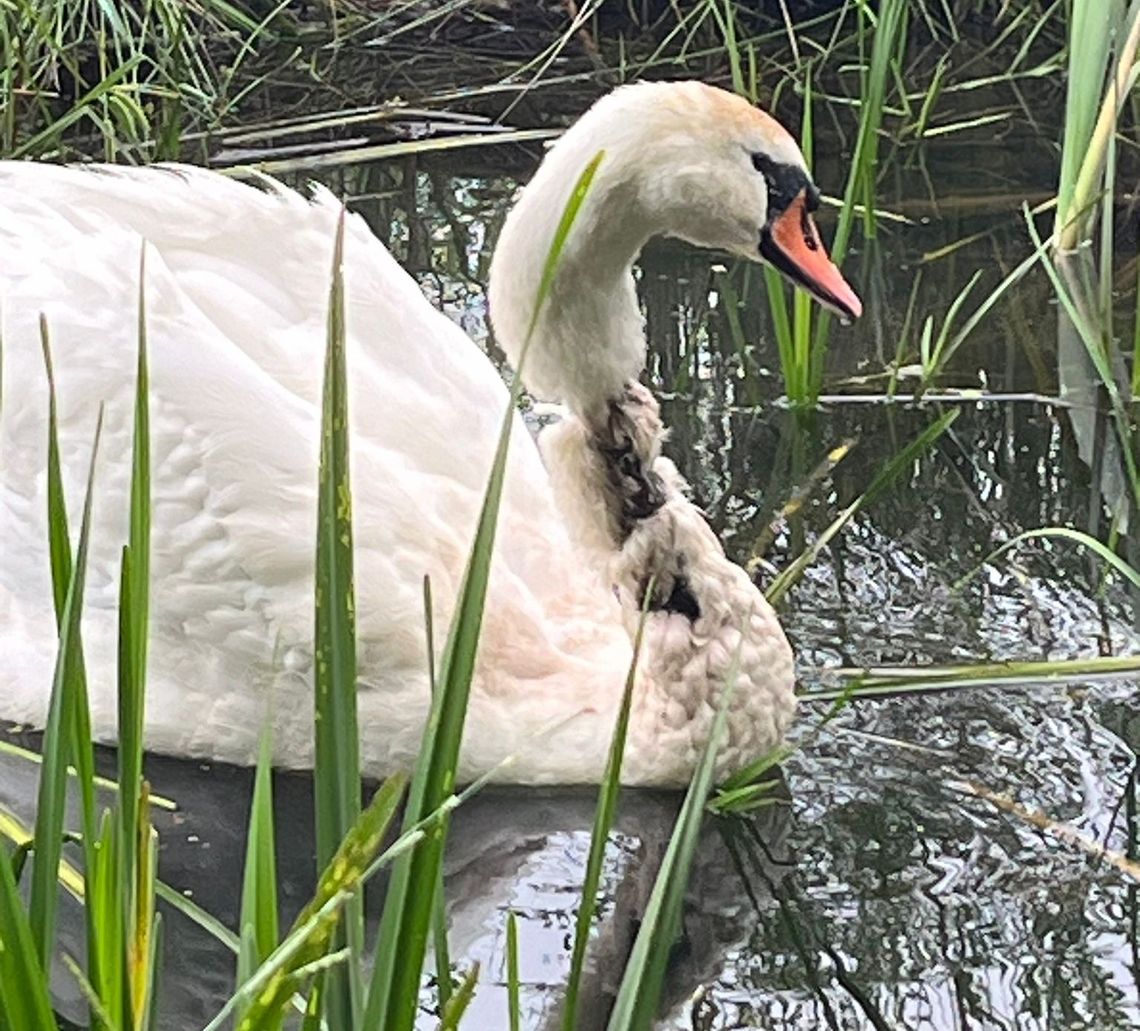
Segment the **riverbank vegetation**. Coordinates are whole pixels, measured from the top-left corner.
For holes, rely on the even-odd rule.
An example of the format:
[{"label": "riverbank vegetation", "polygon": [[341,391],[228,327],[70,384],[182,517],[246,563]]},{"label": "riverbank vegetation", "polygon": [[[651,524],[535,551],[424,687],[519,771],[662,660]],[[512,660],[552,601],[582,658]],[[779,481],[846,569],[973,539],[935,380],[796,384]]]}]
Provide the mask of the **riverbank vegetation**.
[{"label": "riverbank vegetation", "polygon": [[[890,326],[886,359],[855,383],[833,377],[830,356],[843,329],[768,269],[721,264],[706,317],[723,322],[731,405],[784,404],[807,424],[823,398],[876,392],[876,403],[929,409],[925,430],[898,445],[824,529],[799,542],[768,590],[778,604],[859,514],[905,482],[908,472],[986,389],[955,393],[958,358],[1025,277],[1045,275],[1052,293],[1048,332],[1056,337],[1055,402],[1078,407],[1071,426],[1095,483],[1099,514],[1085,527],[1040,526],[995,548],[1048,562],[1051,547],[1084,548],[1103,583],[1137,584],[1140,465],[1136,401],[1140,383],[1140,309],[1129,303],[1140,263],[1121,259],[1118,236],[1137,168],[1140,1],[848,0],[751,5],[712,0],[692,4],[575,2],[531,4],[380,2],[14,0],[0,6],[0,156],[44,160],[193,161],[245,176],[260,170],[296,181],[319,175],[357,197],[374,193],[377,163],[425,161],[446,151],[476,147],[518,165],[602,88],[645,77],[696,76],[734,89],[794,124],[830,195],[832,254],[855,262],[865,295],[875,299],[878,244],[891,228],[925,217],[890,204],[892,176],[926,176],[926,146],[958,137],[973,143],[1027,120],[1054,145],[1045,196],[1012,196],[995,217],[1024,227],[1025,257],[1007,269],[976,269],[942,309],[923,310],[919,286],[964,246],[953,243],[917,269],[902,324]],[[523,395],[518,376],[453,625],[424,629],[447,637],[417,768],[381,784],[362,805],[357,750],[352,533],[344,409],[353,402],[346,376],[339,260],[331,271],[322,440],[315,627],[317,890],[289,928],[279,919],[267,741],[253,791],[239,927],[226,927],[161,881],[142,752],[149,603],[149,433],[145,295],[140,293],[134,471],[121,581],[118,786],[108,809],[93,759],[82,652],[82,599],[94,477],[78,525],[68,525],[54,429],[44,453],[51,498],[52,570],[59,640],[34,827],[0,811],[0,1027],[36,1031],[67,1026],[53,1008],[52,977],[72,977],[87,1002],[89,1026],[119,1031],[159,1028],[162,942],[171,920],[193,919],[234,952],[235,992],[206,1028],[402,1029],[414,1027],[430,991],[441,1028],[457,1028],[478,984],[478,969],[451,969],[442,903],[443,855],[451,813],[485,785],[454,786],[466,697],[475,663],[511,414]],[[715,731],[683,803],[615,1000],[610,1029],[650,1027],[683,909],[686,876],[709,801],[722,816],[772,804],[765,775],[785,754],[763,758],[729,784],[713,784]],[[811,718],[818,726],[853,698],[1136,673],[1140,662],[1127,654],[1050,661],[848,671]],[[572,1029],[605,846],[618,793],[623,727],[618,725],[598,812],[575,936],[563,1027]],[[85,956],[58,955],[56,925],[61,890],[85,908]],[[788,523],[847,453],[796,483],[774,521]],[[377,940],[367,941],[363,887],[383,871],[389,883]],[[537,311],[595,166],[588,167],[564,216],[536,306]],[[679,353],[669,390],[700,379],[706,355]],[[741,316],[746,301],[766,289],[767,322]],[[762,336],[774,341],[778,376],[763,367]],[[51,389],[51,325],[44,323],[45,389]],[[512,938],[511,998],[517,1007],[517,936]]]}]

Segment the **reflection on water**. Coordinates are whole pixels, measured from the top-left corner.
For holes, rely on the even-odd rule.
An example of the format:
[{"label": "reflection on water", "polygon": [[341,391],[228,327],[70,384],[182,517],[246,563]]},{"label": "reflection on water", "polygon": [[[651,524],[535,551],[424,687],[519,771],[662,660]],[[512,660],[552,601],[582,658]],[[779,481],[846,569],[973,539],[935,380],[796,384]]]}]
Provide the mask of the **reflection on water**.
[{"label": "reflection on water", "polygon": [[[1107,1029],[1140,1027],[1136,892],[1119,875],[968,794],[968,781],[1011,795],[1114,849],[1136,854],[1136,771],[1140,716],[1132,683],[982,690],[855,703],[816,738],[823,705],[805,703],[799,733],[806,747],[787,764],[790,802],[765,812],[756,824],[710,822],[694,874],[692,901],[676,956],[664,1026],[672,1028],[914,1028]],[[830,547],[792,595],[784,616],[807,690],[828,684],[827,667],[1084,656],[1138,648],[1126,600],[1086,558],[1068,548],[1027,550],[957,590],[953,585],[998,545],[1022,530],[1057,522],[1087,527],[1098,498],[1062,407],[1030,402],[969,403],[949,433]],[[777,525],[767,557],[779,567],[867,485],[888,457],[933,419],[936,407],[834,404],[806,422],[772,403],[781,393],[761,278],[666,240],[650,246],[639,271],[650,336],[649,373],[674,434],[668,447],[733,556],[745,559],[786,497],[835,444],[852,438],[858,444],[795,519]],[[478,958],[484,971],[467,1026],[504,1027],[503,927],[507,908],[520,914],[528,1026],[554,1027],[593,809],[591,793],[517,792],[486,794],[455,817],[448,874],[453,955],[460,970]],[[1008,145],[972,152],[974,174],[958,199],[936,203],[914,181],[939,181],[940,197],[962,153],[930,151],[881,201],[911,215],[909,224],[891,223],[852,262],[869,313],[857,326],[834,332],[828,382],[840,389],[882,392],[912,294],[916,312],[941,315],[977,268],[987,269],[984,290],[1029,251],[1023,224],[1002,214],[1049,183],[1027,182]],[[535,155],[500,149],[355,169],[331,179],[416,275],[425,292],[489,350],[484,293],[489,253],[512,192]],[[232,925],[237,914],[249,775],[160,761],[151,766],[156,788],[180,799],[184,813],[163,819],[163,876]],[[670,828],[676,800],[629,792],[608,859],[606,897],[588,983],[583,1027],[599,1026]],[[953,358],[943,384],[1056,395],[1055,316],[1044,278],[1031,276]],[[229,988],[230,960],[204,935],[174,915],[168,945],[165,1028],[200,1026]],[[281,883],[292,915],[312,884],[308,780],[278,777]],[[985,234],[935,263],[922,256],[975,233]],[[0,779],[6,797],[23,793],[13,777]],[[743,306],[727,312],[725,280]],[[820,182],[834,188],[839,174],[821,168]]]},{"label": "reflection on water", "polygon": [[[497,1029],[507,1026],[506,918],[513,911],[519,925],[520,995],[526,1028],[558,1029],[597,797],[594,789],[527,789],[486,788],[452,815],[445,869],[449,940],[455,979],[477,962],[482,975],[463,1027]],[[237,927],[252,771],[150,756],[145,769],[155,795],[177,799],[179,811],[151,813],[160,839],[160,878],[230,927]],[[721,966],[752,934],[756,913],[746,898],[767,900],[791,867],[785,857],[792,809],[785,802],[731,827],[763,845],[766,855],[748,868],[758,884],[746,890],[736,873],[735,850],[713,834],[694,861],[682,938],[676,948],[666,998],[678,1002],[703,983],[721,977]],[[607,849],[593,943],[583,974],[579,1027],[604,1027],[679,808],[678,794],[631,789],[623,793]],[[168,913],[161,1001],[163,1031],[191,1031],[205,1026],[233,990],[234,956],[205,931],[178,914]],[[311,776],[281,772],[274,777],[279,895],[283,927],[288,925],[313,893],[315,868]],[[36,767],[0,754],[0,802],[30,823],[35,795]],[[60,915],[60,946],[72,956],[81,954],[85,928],[79,905],[65,896]],[[82,1021],[86,1006],[76,984],[61,968],[54,980],[58,1007],[70,1020]],[[381,873],[365,898],[369,936],[377,932],[385,882]],[[419,1027],[437,1028],[439,1016],[434,981],[425,987]],[[97,761],[113,776],[112,753],[99,748]]]}]

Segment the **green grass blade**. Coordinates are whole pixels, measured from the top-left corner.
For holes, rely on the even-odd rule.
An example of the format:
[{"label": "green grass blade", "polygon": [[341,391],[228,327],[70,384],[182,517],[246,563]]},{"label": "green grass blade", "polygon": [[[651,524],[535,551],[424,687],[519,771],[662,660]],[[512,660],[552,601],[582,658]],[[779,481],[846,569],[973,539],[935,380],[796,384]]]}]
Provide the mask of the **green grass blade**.
[{"label": "green grass blade", "polygon": [[783,745],[741,768],[725,779],[719,790],[723,792],[728,792],[750,787],[761,777],[770,770],[784,762],[796,750],[791,746]]},{"label": "green grass blade", "polygon": [[443,1012],[438,1031],[458,1031],[462,1019],[473,998],[478,979],[480,967],[477,961],[466,974]]},{"label": "green grass blade", "polygon": [[[439,671],[439,685],[428,721],[405,815],[405,827],[414,824],[439,807],[452,791],[480,633],[511,431],[515,421],[525,355],[540,313],[551,289],[562,251],[604,154],[600,151],[581,173],[557,227],[544,266],[526,338],[503,421],[473,545],[458,596]],[[390,882],[382,918],[375,962],[362,1029],[366,1031],[396,1031],[413,1026],[435,893],[414,887],[435,884],[443,853],[444,827],[438,823],[429,830],[417,848],[397,864]]]},{"label": "green grass blade", "polygon": [[[820,392],[826,358],[826,337],[820,337],[818,343],[822,346],[813,346],[813,327],[817,309],[810,295],[800,287],[792,286],[795,363],[799,371],[800,381],[797,397],[789,394],[789,399],[815,404]],[[809,174],[813,168],[814,135],[812,79],[810,65],[804,72],[803,97],[803,111],[800,136],[801,148]]]},{"label": "green grass blade", "polygon": [[40,773],[35,826],[35,862],[33,866],[29,916],[36,954],[44,970],[48,970],[54,948],[58,889],[57,880],[61,855],[69,747],[73,739],[81,654],[79,634],[93,498],[95,466],[101,434],[103,414],[100,406],[93,441],[77,551],[66,596],[43,745],[44,761]]},{"label": "green grass blade", "polygon": [[343,890],[336,892],[314,911],[306,910],[282,943],[271,956],[229,1000],[202,1031],[212,1031],[231,1026],[230,1017],[235,1009],[245,1009],[245,1014],[236,1026],[238,1031],[269,1031],[280,1019],[282,1010],[296,990],[296,982],[308,965],[328,956],[341,913],[352,892]]},{"label": "green grass blade", "polygon": [[145,244],[140,255],[137,318],[137,348],[128,544],[123,550],[119,618],[118,749],[119,782],[122,787],[118,809],[123,881],[132,912],[139,903],[131,897],[135,878],[134,860],[139,834],[139,799],[142,777],[143,736],[145,713],[146,665],[149,612],[150,490],[149,384],[145,288]]},{"label": "green grass blade", "polygon": [[519,961],[518,931],[516,912],[510,910],[507,917],[507,975],[509,1031],[520,1031],[521,1016]]},{"label": "green grass blade", "polygon": [[984,269],[977,269],[967,283],[952,301],[948,309],[937,338],[932,345],[930,341],[930,328],[932,324],[929,320],[924,328],[923,343],[921,347],[923,374],[919,392],[940,373],[949,355],[945,353],[951,329],[962,307],[975,286],[984,273]]},{"label": "green grass blade", "polygon": [[[1112,5],[1096,0],[1073,0],[1068,19],[1068,69],[1055,235],[1062,250],[1073,250],[1091,230],[1093,209],[1108,147],[1124,99],[1130,88],[1129,74],[1140,37],[1140,4],[1132,2],[1123,22],[1118,21]],[[1113,42],[1121,45],[1116,75],[1108,76]]]},{"label": "green grass blade", "polygon": [[172,908],[176,910],[228,948],[235,956],[239,953],[241,944],[237,935],[218,919],[162,880],[156,883],[156,896]]},{"label": "green grass blade", "polygon": [[130,899],[127,945],[127,974],[129,987],[130,1027],[145,1031],[153,1008],[156,992],[157,962],[156,945],[160,927],[156,914],[155,891],[157,876],[157,835],[149,819],[149,787],[144,780],[138,798],[136,838],[133,844],[133,893]]},{"label": "green grass blade", "polygon": [[766,287],[766,294],[772,319],[773,332],[775,337],[787,396],[790,401],[802,400],[801,375],[796,363],[796,353],[791,320],[789,315],[784,282],[779,272],[771,266],[765,265],[763,269]]},{"label": "green grass blade", "polygon": [[577,1004],[586,950],[595,912],[605,851],[616,810],[620,789],[621,768],[625,747],[637,668],[650,604],[655,594],[656,579],[652,578],[645,590],[643,603],[617,718],[614,729],[598,799],[582,891],[582,896],[575,922],[575,935],[563,1006],[562,1031],[574,1031],[577,1027]]},{"label": "green grass blade", "polygon": [[442,867],[442,863],[437,876],[435,895],[433,938],[439,1006],[441,1013],[445,1011],[452,994],[450,949],[448,944],[446,902]]},{"label": "green grass blade", "polygon": [[[436,893],[434,913],[433,940],[439,1009],[441,1013],[445,1012],[452,994],[451,965],[447,923],[446,900],[442,863],[437,873]],[[423,598],[425,622],[425,635],[428,679],[434,699],[438,686],[436,678],[433,609],[430,577],[425,576],[423,580]]]},{"label": "green grass blade", "polygon": [[65,114],[29,139],[14,148],[6,157],[14,159],[33,154],[46,143],[58,138],[64,131],[90,113],[93,107],[104,98],[141,63],[143,55],[137,55],[116,68],[104,79],[82,97],[74,102]]},{"label": "green grass blade", "polygon": [[1038,248],[1006,275],[995,289],[987,295],[945,347],[941,359],[943,365],[949,362],[950,358],[979,325],[984,324],[990,312],[1008,291],[1025,277],[1037,262],[1044,259],[1044,249]]},{"label": "green grass blade", "polygon": [[1124,577],[1135,587],[1140,588],[1140,573],[1132,566],[1099,540],[1084,532],[1066,527],[1044,527],[1023,532],[1012,538],[993,551],[973,570],[955,584],[955,590],[975,577],[986,565],[990,565],[998,558],[1025,541],[1036,539],[1061,539],[1071,541],[1093,552]]},{"label": "green grass blade", "polygon": [[96,989],[81,967],[70,955],[64,954],[62,958],[64,964],[79,986],[92,1014],[92,1026],[105,1028],[109,1031],[119,1031],[119,1025],[106,1009]]},{"label": "green grass blade", "polygon": [[[847,251],[857,211],[862,209],[865,238],[875,237],[876,229],[874,198],[878,173],[878,147],[891,61],[903,39],[901,32],[908,0],[881,0],[877,19],[869,3],[858,3],[857,14],[861,49],[865,25],[874,28],[871,52],[862,80],[859,109],[859,120],[853,154],[831,249],[831,258],[836,265],[841,267]],[[822,372],[822,356],[826,354],[832,318],[830,312],[822,311],[817,316],[813,349]]]},{"label": "green grass blade", "polygon": [[[344,283],[343,272],[345,217],[343,210],[337,225],[328,308],[327,341],[324,376],[317,523],[315,623],[315,754],[314,785],[318,868],[325,867],[360,814],[360,786],[352,520],[350,479]],[[327,1004],[334,1024],[358,1027],[362,993],[356,962],[330,969],[326,978]],[[345,922],[345,934],[355,956],[359,957],[363,948],[363,921],[358,901],[352,901]]]},{"label": "green grass blade", "polygon": [[[9,741],[0,740],[0,753],[9,756],[38,765],[42,765],[43,759],[42,755],[32,750],[24,748]],[[177,802],[164,796],[152,795],[151,800],[152,807],[174,812],[179,808]],[[119,789],[118,781],[105,777],[97,775],[93,777],[94,786],[108,792],[117,793]],[[74,779],[80,776],[76,768],[72,767],[68,771],[68,776]]]},{"label": "green grass blade", "polygon": [[[373,862],[362,879],[367,883],[379,872],[416,847],[430,829],[448,818],[454,811],[473,797],[510,767],[517,757],[512,753],[459,792],[448,796],[438,808],[410,826],[403,826],[400,834]],[[574,720],[577,715],[555,722],[537,737],[541,738],[554,733]]]},{"label": "green grass blade", "polygon": [[[883,0],[874,30],[870,59],[860,98],[859,121],[850,171],[831,252],[836,265],[845,257],[858,202],[862,200],[865,234],[872,237],[875,231],[874,190],[876,177],[879,134],[885,102],[885,94],[891,59],[898,44],[899,33],[908,0]],[[871,12],[868,4],[859,4],[860,24]]]},{"label": "green grass blade", "polygon": [[1140,397],[1140,262],[1136,262],[1135,305],[1133,331],[1133,339],[1130,388],[1130,399],[1134,405]]},{"label": "green grass blade", "polygon": [[[1125,407],[1121,391],[1128,386],[1119,382],[1112,368],[1109,350],[1112,325],[1100,325],[1086,317],[1086,309],[1070,289],[1070,284],[1083,292],[1086,288],[1082,282],[1073,283],[1074,276],[1079,279],[1083,270],[1079,266],[1090,257],[1087,253],[1058,253],[1054,259],[1044,258],[1043,265],[1063,310],[1081,342],[1109,397],[1114,423],[1119,439],[1120,449],[1134,504],[1140,505],[1140,474],[1133,446],[1133,424]],[[1027,207],[1023,206],[1023,212],[1031,240],[1039,251],[1044,247]]]},{"label": "green grass blade", "polygon": [[120,842],[116,820],[109,811],[104,811],[101,822],[94,868],[86,873],[86,904],[96,915],[99,931],[97,944],[98,968],[103,976],[98,988],[104,1007],[121,1026],[129,1019],[129,989],[126,972],[128,913],[122,892]]},{"label": "green grass blade", "polygon": [[743,814],[755,809],[785,801],[772,793],[780,782],[768,774],[798,751],[803,752],[812,745],[829,723],[846,707],[860,682],[854,679],[837,697],[823,718],[805,735],[801,736],[795,745],[783,744],[732,773],[718,786],[714,798],[709,801],[709,810],[722,815]]},{"label": "green grass blade", "polygon": [[567,240],[590,189],[595,175],[605,155],[605,150],[600,150],[583,169],[568,200],[557,227],[547,254],[523,348],[520,365],[528,348],[542,310],[549,295]]},{"label": "green grass blade", "polygon": [[[11,855],[11,863],[14,877],[19,883],[26,860],[30,855],[34,844],[34,833],[16,816],[0,805],[0,838],[7,838],[15,847]],[[75,900],[82,901],[85,897],[85,888],[83,874],[64,857],[60,863],[59,882]],[[65,833],[64,838],[65,842],[74,842],[78,840],[76,835]]]},{"label": "green grass blade", "polygon": [[1130,676],[1140,672],[1140,655],[1097,656],[1081,659],[1065,660],[1010,661],[957,666],[922,666],[881,669],[848,669],[829,671],[854,681],[841,688],[804,691],[799,694],[803,701],[832,701],[849,692],[853,699],[881,697],[887,698],[934,692],[975,689],[981,687],[1010,687],[1030,685],[1045,685]]},{"label": "green grass blade", "polygon": [[52,1012],[46,978],[37,961],[37,950],[32,929],[13,875],[10,859],[6,849],[0,846],[0,944],[0,1025],[13,1031],[56,1031],[57,1026]]},{"label": "green grass blade", "polygon": [[608,1025],[609,1031],[641,1031],[653,1025],[670,954],[679,929],[689,871],[713,781],[716,758],[732,696],[736,687],[744,638],[743,632],[721,692],[716,714],[700,760],[688,788],[624,972]]},{"label": "green grass blade", "polygon": [[[214,938],[236,957],[240,955],[242,940],[222,922],[188,898],[162,881],[155,881],[156,897],[164,902]],[[305,997],[299,994],[293,997],[292,1003],[295,1010],[301,1014],[305,1014],[307,1005]],[[315,983],[310,992],[310,998],[317,987]],[[318,1027],[322,1023],[318,1018]]]},{"label": "green grass blade", "polygon": [[[161,913],[153,913],[153,902],[154,896],[152,891],[151,899],[152,907],[152,924],[149,943],[150,948],[147,965],[148,981],[145,1002],[144,1020],[138,1025],[139,1031],[162,1031],[158,1021],[158,1011],[160,1000],[159,986],[161,981],[163,948],[165,928]],[[157,855],[155,855],[154,866],[151,872],[151,883],[155,882],[157,870]]]},{"label": "green grass blade", "polygon": [[147,1024],[155,993],[154,935],[154,864],[156,860],[154,833],[149,821],[149,789],[142,777],[149,602],[150,498],[149,382],[147,346],[144,245],[139,262],[136,373],[128,530],[128,540],[121,553],[118,623],[118,777],[120,792],[115,814],[116,845],[113,864],[99,863],[99,876],[112,878],[116,885],[102,884],[92,893],[102,941],[97,952],[106,965],[106,979],[92,978],[109,1013],[124,1026],[140,1029]]},{"label": "green grass blade", "polygon": [[[72,574],[72,559],[66,502],[63,490],[58,432],[57,396],[48,327],[45,318],[41,313],[39,327],[49,394],[47,484],[49,551],[57,632],[64,626],[67,590]],[[79,630],[76,645],[76,661],[72,670],[74,702],[70,744],[72,768],[79,795],[85,870],[94,870],[99,827],[95,804],[95,777],[90,725],[90,714],[81,636]],[[97,985],[101,982],[97,941],[100,931],[100,915],[94,907],[85,907],[84,915],[87,943],[89,981]],[[98,1015],[92,1010],[91,1023],[97,1027]]]},{"label": "green grass blade", "polygon": [[49,395],[48,428],[47,495],[50,567],[52,574],[53,598],[58,630],[62,625],[64,608],[72,570],[72,555],[65,496],[63,491],[58,433],[58,403],[47,318],[41,314],[39,321],[39,329]]},{"label": "green grass blade", "polygon": [[327,1024],[323,1018],[325,993],[324,992],[324,974],[318,974],[313,980],[310,990],[301,1026],[301,1031],[325,1031]]},{"label": "green grass blade", "polygon": [[241,932],[241,949],[238,956],[237,983],[241,984],[248,980],[254,970],[266,960],[276,947],[279,941],[271,753],[271,729],[267,724],[262,733],[250,814],[239,925]]},{"label": "green grass blade", "polygon": [[[321,961],[331,950],[340,915],[351,896],[358,895],[366,872],[378,851],[404,791],[406,777],[395,775],[384,782],[352,828],[347,833],[322,873],[313,897],[303,909],[282,942],[235,993],[208,1026],[208,1031],[221,1027],[235,1008],[246,1010],[237,1025],[239,1031],[270,1031],[280,1025],[282,1011],[313,971],[305,969]],[[338,962],[324,970],[326,980],[343,964]],[[330,1027],[353,1025],[335,1025],[330,1018]]]}]

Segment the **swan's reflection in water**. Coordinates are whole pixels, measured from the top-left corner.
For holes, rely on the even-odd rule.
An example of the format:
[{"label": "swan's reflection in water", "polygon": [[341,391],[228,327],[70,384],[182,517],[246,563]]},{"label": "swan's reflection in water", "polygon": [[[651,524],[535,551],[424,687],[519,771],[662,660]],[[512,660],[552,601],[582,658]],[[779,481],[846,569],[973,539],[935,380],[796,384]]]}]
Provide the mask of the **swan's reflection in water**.
[{"label": "swan's reflection in water", "polygon": [[[524,1028],[557,1029],[597,799],[596,789],[501,788],[487,788],[453,813],[445,869],[452,975],[460,976],[479,962],[479,985],[461,1027],[475,1031],[507,1027],[506,921],[512,910],[518,922]],[[666,980],[666,1008],[686,1010],[698,988],[724,966],[729,953],[742,945],[755,922],[756,886],[781,880],[790,809],[782,782],[783,800],[746,819],[708,820],[693,866],[683,927]],[[252,771],[222,765],[149,757],[146,770],[154,793],[177,801],[177,812],[154,811],[153,820],[159,834],[159,877],[232,929],[237,928]],[[579,1028],[603,1028],[680,806],[679,794],[630,789],[623,792],[605,858],[598,916],[582,984]],[[212,1018],[233,990],[234,954],[203,929],[162,903],[165,936],[159,1025],[166,1031],[198,1030]],[[283,926],[287,926],[311,895],[315,880],[311,776],[281,772],[274,777],[279,893]],[[30,822],[38,767],[19,759],[0,756],[0,803]],[[83,923],[79,905],[66,899],[60,915],[61,947],[72,956],[82,955]],[[61,968],[55,983],[62,1013],[80,1023],[85,1009],[76,984]],[[763,855],[761,870],[747,887],[737,867],[742,839],[749,841],[750,862]],[[383,882],[368,891],[366,909],[370,932],[376,931],[383,900]],[[420,1026],[438,1026],[435,989],[425,982]],[[111,767],[110,752],[100,757]]]}]

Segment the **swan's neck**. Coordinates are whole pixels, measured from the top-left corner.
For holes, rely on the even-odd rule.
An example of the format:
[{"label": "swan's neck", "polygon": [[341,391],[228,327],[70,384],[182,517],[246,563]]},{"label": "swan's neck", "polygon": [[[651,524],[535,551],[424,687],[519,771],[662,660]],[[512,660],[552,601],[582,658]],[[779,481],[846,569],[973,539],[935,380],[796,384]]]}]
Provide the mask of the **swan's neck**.
[{"label": "swan's neck", "polygon": [[[607,150],[563,249],[547,303],[542,310],[526,354],[522,377],[529,389],[543,397],[562,400],[589,423],[603,416],[607,402],[620,395],[625,383],[639,374],[646,356],[644,331],[632,269],[634,260],[655,229],[640,200],[638,182],[621,155]],[[498,341],[516,368],[521,358],[543,272],[563,213],[583,170],[604,143],[592,138],[579,142],[568,139],[548,156],[504,223],[491,268],[490,295],[491,315]]]}]

